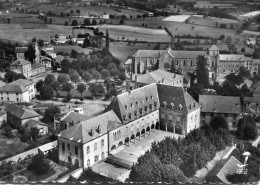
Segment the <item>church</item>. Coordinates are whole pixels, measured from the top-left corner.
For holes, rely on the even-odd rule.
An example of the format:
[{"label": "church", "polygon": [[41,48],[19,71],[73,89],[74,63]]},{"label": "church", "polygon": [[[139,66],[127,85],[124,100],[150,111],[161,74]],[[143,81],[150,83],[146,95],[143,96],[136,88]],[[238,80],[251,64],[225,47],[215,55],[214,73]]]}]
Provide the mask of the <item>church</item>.
[{"label": "church", "polygon": [[174,68],[182,73],[192,73],[196,70],[197,64],[197,60],[198,56],[204,56],[207,61],[209,72],[209,80],[212,82],[217,82],[221,83],[225,80],[225,76],[231,73],[237,73],[240,67],[243,66],[250,71],[251,75],[258,74],[258,65],[253,62],[255,61],[251,58],[243,55],[231,54],[220,54],[219,49],[215,44],[207,51],[186,51],[172,50],[170,47],[165,50],[138,50],[131,58],[126,61],[125,65],[126,71],[133,79],[135,75],[145,74],[151,71],[152,66],[158,64],[159,68],[168,71],[171,67],[171,65],[174,65]]}]

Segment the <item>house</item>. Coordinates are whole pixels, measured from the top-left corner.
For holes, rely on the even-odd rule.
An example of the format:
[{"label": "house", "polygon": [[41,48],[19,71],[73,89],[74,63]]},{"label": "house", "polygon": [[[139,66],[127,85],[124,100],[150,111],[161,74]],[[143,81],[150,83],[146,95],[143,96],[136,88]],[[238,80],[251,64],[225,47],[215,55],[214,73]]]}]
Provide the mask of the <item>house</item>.
[{"label": "house", "polygon": [[0,96],[2,101],[21,102],[28,102],[35,97],[35,92],[34,83],[35,82],[22,79],[18,79],[18,80],[12,82],[4,86],[0,87]]},{"label": "house", "polygon": [[184,87],[183,86],[184,79],[182,75],[177,75],[179,74],[172,73],[159,69],[142,75],[136,76],[135,77],[135,81],[126,81],[126,91],[128,91],[130,89],[134,89],[147,85],[154,83],[158,83],[176,86],[180,87]]},{"label": "house", "polygon": [[39,120],[39,114],[37,113],[33,110],[28,107],[24,106],[20,106],[13,104],[9,103],[5,103],[5,110],[7,113],[7,122],[15,127],[20,126],[26,126],[26,122],[30,120],[40,121]]},{"label": "house", "polygon": [[6,111],[2,110],[0,112],[0,128],[3,124],[3,123],[7,121],[7,115]]},{"label": "house", "polygon": [[31,76],[35,76],[40,74],[45,73],[46,69],[45,65],[44,65],[40,63],[34,63],[36,64],[32,64],[31,71],[30,72]]},{"label": "house", "polygon": [[51,51],[46,51],[46,55],[52,57],[50,58],[54,59],[58,56],[57,55],[55,52]]},{"label": "house", "polygon": [[202,123],[209,123],[212,118],[219,115],[223,116],[226,120],[228,124],[230,130],[236,130],[238,119],[239,121],[240,117],[242,110],[241,111],[240,97],[225,96],[209,95],[200,95],[199,98],[199,103],[201,107],[201,119]]},{"label": "house", "polygon": [[75,112],[71,111],[69,112],[59,119],[61,128],[61,132],[63,130],[65,130],[77,124],[90,118],[91,118],[91,116],[80,113]]},{"label": "house", "polygon": [[[121,122],[113,111],[109,111],[105,113],[98,116],[82,122],[66,130],[62,131],[58,139],[59,144],[59,161],[63,164],[72,164],[78,167],[82,167],[86,168],[95,164],[104,159],[108,157],[108,143],[109,145],[108,136],[108,132],[120,126]],[[111,139],[110,142],[114,142]]]},{"label": "house", "polygon": [[56,143],[52,142],[50,143],[48,143],[44,145],[39,146],[38,149],[38,154],[41,154],[46,155],[51,152],[55,150],[57,146],[57,141]]},{"label": "house", "polygon": [[17,59],[17,60],[13,62],[10,66],[10,70],[14,70],[16,69],[20,71],[26,78],[29,78],[31,76],[30,71],[32,70],[31,66],[31,62],[28,61],[24,59],[20,58]]},{"label": "house", "polygon": [[39,131],[39,135],[47,135],[48,133],[48,125],[40,121],[31,119],[27,121],[24,126],[25,126],[25,128],[29,130],[33,128],[37,128]]},{"label": "house", "polygon": [[230,182],[226,179],[227,175],[231,175],[235,173],[237,173],[238,170],[241,170],[241,166],[240,168],[239,165],[242,166],[243,164],[238,160],[235,157],[231,156],[230,157],[220,161],[216,165],[209,173],[205,178],[206,181],[212,183],[219,183],[230,184]]},{"label": "house", "polygon": [[27,47],[15,47],[16,58],[20,58],[25,59],[24,54],[28,49]]},{"label": "house", "polygon": [[51,69],[52,67],[52,59],[48,57],[42,56],[40,59],[40,63],[45,66],[45,69]]},{"label": "house", "polygon": [[83,121],[61,132],[58,139],[59,145],[59,159],[61,164],[68,164],[86,168],[106,159],[110,155],[114,155],[141,139],[141,137],[145,137],[147,134],[152,135],[156,129],[158,129],[177,134],[181,136],[188,134],[191,130],[200,126],[200,116],[199,118],[200,107],[196,101],[182,88],[169,85],[154,83],[116,96],[101,115]]}]

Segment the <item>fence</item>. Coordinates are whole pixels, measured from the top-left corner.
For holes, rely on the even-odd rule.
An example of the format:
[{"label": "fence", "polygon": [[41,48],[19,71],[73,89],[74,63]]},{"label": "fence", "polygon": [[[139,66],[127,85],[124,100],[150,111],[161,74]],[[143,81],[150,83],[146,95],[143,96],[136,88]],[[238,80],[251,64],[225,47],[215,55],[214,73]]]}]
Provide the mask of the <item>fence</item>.
[{"label": "fence", "polygon": [[[34,155],[38,154],[38,149],[40,146],[38,147],[37,147],[33,149],[27,151],[14,156],[1,161],[0,160],[0,165],[4,162],[2,161],[9,162],[9,161],[18,162],[20,160],[26,159],[25,158],[29,155]],[[57,140],[52,142],[51,142],[44,145],[40,145],[42,146],[41,147],[47,146],[51,144],[55,147],[57,147]]]}]

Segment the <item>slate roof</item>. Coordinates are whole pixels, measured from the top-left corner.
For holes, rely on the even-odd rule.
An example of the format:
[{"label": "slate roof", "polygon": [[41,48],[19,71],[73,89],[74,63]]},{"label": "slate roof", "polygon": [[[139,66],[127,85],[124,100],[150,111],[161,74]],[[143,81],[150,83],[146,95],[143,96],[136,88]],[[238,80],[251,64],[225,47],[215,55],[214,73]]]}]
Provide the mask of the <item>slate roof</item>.
[{"label": "slate roof", "polygon": [[158,96],[157,87],[155,83],[149,85],[121,94],[119,94],[108,106],[106,110],[114,110],[117,115],[120,119],[122,122],[126,117],[129,121],[129,116],[132,115],[136,115],[134,114],[141,111],[139,110],[143,110],[151,105],[159,105],[159,101]]},{"label": "slate roof", "polygon": [[24,59],[20,58],[19,58],[10,65],[23,65],[32,64],[30,62]]},{"label": "slate roof", "polygon": [[31,120],[28,120],[25,124],[27,129],[30,129],[36,127],[38,125],[46,126],[47,128],[48,125],[40,121],[29,119]]},{"label": "slate roof", "polygon": [[30,67],[32,67],[32,70],[43,67],[45,67],[43,64],[37,63],[35,64],[34,64]]},{"label": "slate roof", "polygon": [[30,85],[35,83],[32,81],[27,80],[23,79],[19,79],[15,81],[14,81],[8,84],[17,85],[21,85],[25,87]]},{"label": "slate roof", "polygon": [[233,61],[249,61],[253,60],[252,58],[244,56],[245,55],[241,55],[227,54],[219,54],[220,60]]},{"label": "slate roof", "polygon": [[16,84],[8,84],[2,87],[0,87],[0,92],[7,92],[22,93],[28,91],[28,89],[22,85]]},{"label": "slate roof", "polygon": [[162,81],[163,79],[164,83],[169,83],[174,81],[177,80],[183,79],[183,76],[181,75],[176,74],[172,73],[162,70],[158,69],[158,70],[153,71],[149,73],[143,75],[137,76],[137,82],[142,83],[149,84],[154,83],[158,83]]},{"label": "slate roof", "polygon": [[[186,113],[189,113],[200,108],[199,104],[186,92],[185,91],[182,87],[170,86],[162,84],[157,84],[159,98],[160,102],[160,106],[163,107],[165,102],[167,107],[167,108],[174,109],[174,110]],[[179,107],[182,107],[180,111],[179,108]]]},{"label": "slate roof", "polygon": [[171,49],[168,51],[170,55],[174,58],[178,59],[178,58],[182,59],[184,58],[188,59],[192,59],[196,58],[201,55],[205,56],[206,55],[206,51],[187,51],[171,50]]},{"label": "slate roof", "polygon": [[29,107],[23,107],[25,108],[20,107],[20,106],[9,103],[5,103],[5,110],[6,112],[11,114],[21,119],[31,118],[33,117],[37,117],[40,115],[37,113],[33,110],[28,108]]},{"label": "slate roof", "polygon": [[72,123],[72,122],[76,124],[81,123],[79,122],[84,121],[90,118],[91,118],[91,116],[83,114],[81,114],[74,112],[70,111],[72,112],[67,113],[69,114],[63,115],[65,116],[61,118],[61,121]]},{"label": "slate roof", "polygon": [[[115,113],[112,110],[92,118],[79,123],[61,132],[61,133],[60,137],[63,138],[71,140],[77,142],[82,143],[86,143],[90,141],[95,139],[101,135],[103,135],[112,130],[121,126],[122,123]],[[98,127],[100,128],[100,133],[96,132]]]},{"label": "slate roof", "polygon": [[225,96],[207,95],[200,95],[199,98],[199,103],[201,106],[201,112],[223,113],[236,114],[240,114],[241,112],[240,98],[239,97]]},{"label": "slate roof", "polygon": [[228,184],[230,183],[226,178],[227,175],[236,173],[237,169],[239,169],[239,166],[236,164],[238,164],[242,165],[243,164],[234,157],[232,156],[228,158],[223,160],[216,164],[216,165],[209,173],[205,178],[208,182],[209,182],[212,177],[216,177],[221,181],[224,183]]}]

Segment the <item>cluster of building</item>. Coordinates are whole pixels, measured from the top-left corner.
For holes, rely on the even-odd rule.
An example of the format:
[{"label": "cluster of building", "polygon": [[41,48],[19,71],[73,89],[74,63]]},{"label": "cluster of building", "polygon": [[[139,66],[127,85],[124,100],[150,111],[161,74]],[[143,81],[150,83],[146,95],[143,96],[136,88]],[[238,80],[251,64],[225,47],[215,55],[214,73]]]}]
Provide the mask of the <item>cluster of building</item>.
[{"label": "cluster of building", "polygon": [[[131,58],[126,61],[125,66],[126,71],[133,81],[135,75],[139,76],[139,75],[150,72],[152,66],[154,66],[158,61],[159,65],[159,69],[166,70],[170,70],[166,67],[174,65],[174,68],[182,73],[194,73],[196,69],[197,65],[198,56],[204,56],[207,61],[209,72],[209,78],[211,82],[217,82],[221,83],[225,80],[225,76],[231,73],[237,73],[242,65],[253,75],[259,74],[259,70],[258,70],[260,63],[249,57],[243,55],[229,54],[220,54],[219,49],[215,44],[207,51],[176,51],[169,48],[165,50],[138,50]],[[168,63],[168,65],[164,64]]]}]

